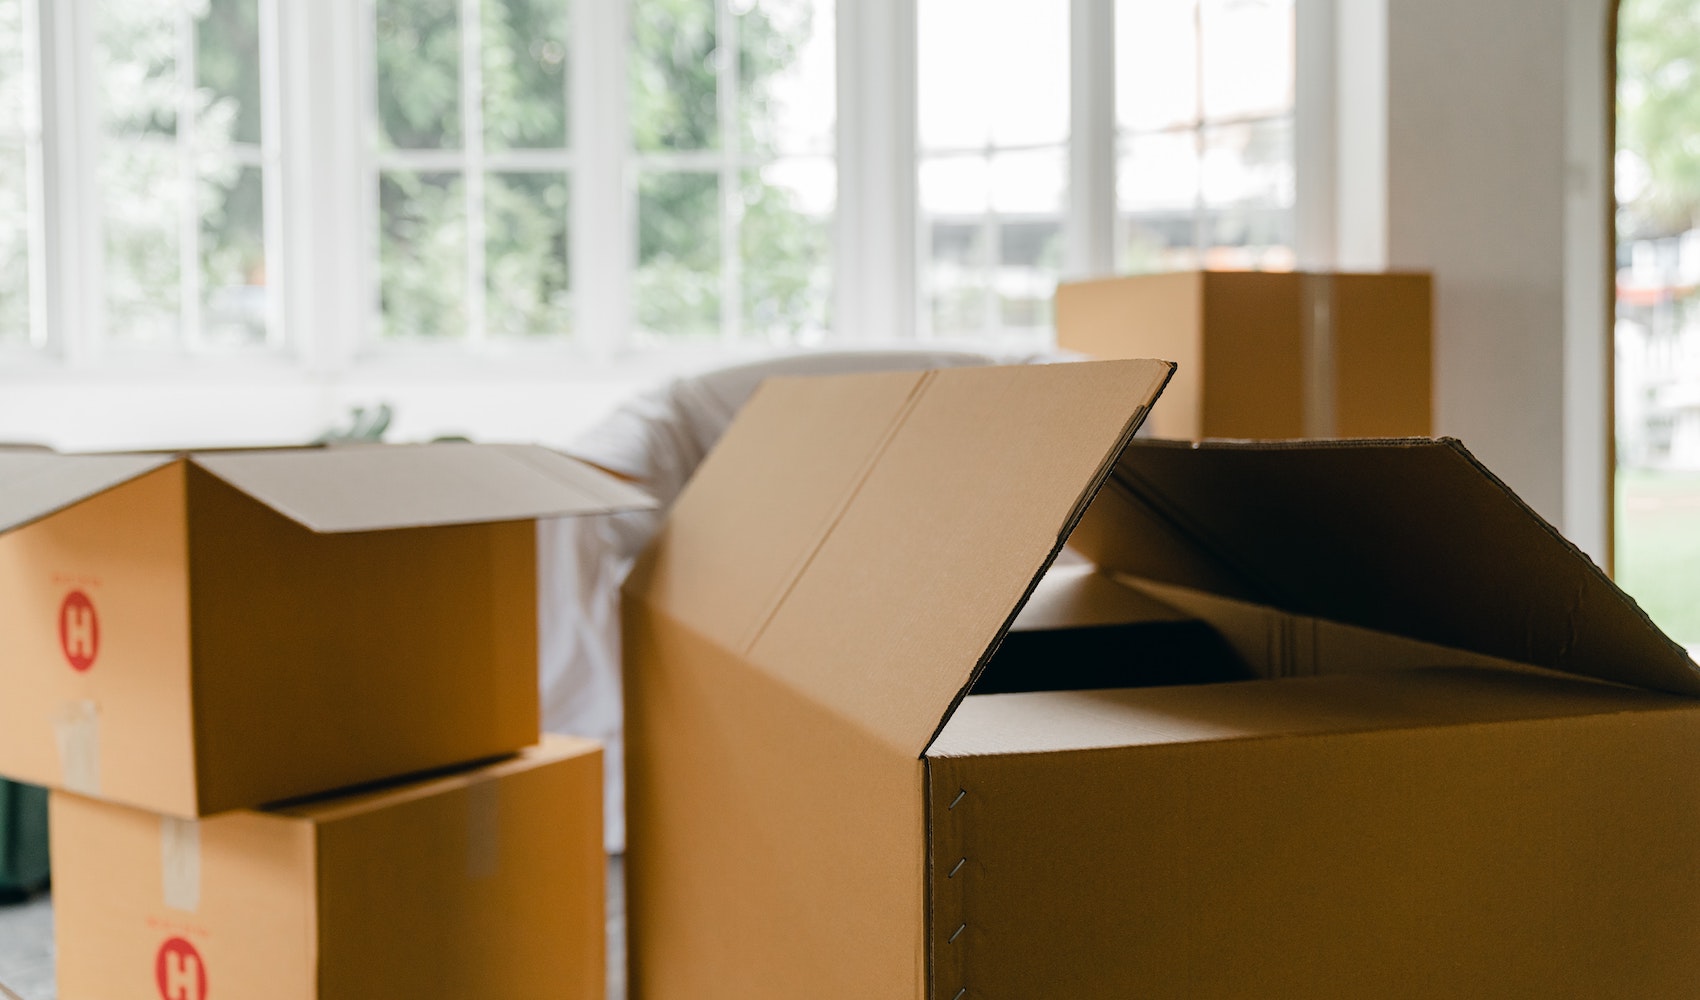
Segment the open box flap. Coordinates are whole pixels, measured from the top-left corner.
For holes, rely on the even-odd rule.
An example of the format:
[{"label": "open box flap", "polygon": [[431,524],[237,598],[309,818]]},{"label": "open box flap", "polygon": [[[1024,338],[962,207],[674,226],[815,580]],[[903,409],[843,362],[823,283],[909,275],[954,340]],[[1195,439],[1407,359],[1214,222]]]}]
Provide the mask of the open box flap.
[{"label": "open box flap", "polygon": [[952,369],[916,374],[769,380],[752,399],[673,508],[667,528],[634,573],[627,591],[734,652],[742,661],[906,753],[919,756],[1029,593],[1174,370],[1166,361],[1119,361],[1063,365]]},{"label": "open box flap", "polygon": [[191,458],[197,465],[283,515],[318,533],[334,533],[594,514],[650,508],[655,503],[642,492],[579,461],[538,446],[446,443],[416,446],[382,446],[195,453]]},{"label": "open box flap", "polygon": [[11,531],[173,462],[171,455],[116,454],[65,455],[47,452],[0,450],[0,532]]},{"label": "open box flap", "polygon": [[1274,443],[1137,441],[1124,451],[1113,475],[1071,538],[1071,545],[1105,568],[1320,618],[1593,678],[1688,695],[1700,695],[1700,674],[1692,660],[1582,553],[1487,470],[1455,439],[1416,439]]}]

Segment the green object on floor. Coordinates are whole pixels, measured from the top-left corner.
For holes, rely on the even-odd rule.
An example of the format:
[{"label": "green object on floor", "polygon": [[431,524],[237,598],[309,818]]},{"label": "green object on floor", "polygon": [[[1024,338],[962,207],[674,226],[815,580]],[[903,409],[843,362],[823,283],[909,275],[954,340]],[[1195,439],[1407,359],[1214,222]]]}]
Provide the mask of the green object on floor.
[{"label": "green object on floor", "polygon": [[27,895],[47,886],[50,870],[48,834],[48,792],[44,789],[0,779],[0,901]]}]

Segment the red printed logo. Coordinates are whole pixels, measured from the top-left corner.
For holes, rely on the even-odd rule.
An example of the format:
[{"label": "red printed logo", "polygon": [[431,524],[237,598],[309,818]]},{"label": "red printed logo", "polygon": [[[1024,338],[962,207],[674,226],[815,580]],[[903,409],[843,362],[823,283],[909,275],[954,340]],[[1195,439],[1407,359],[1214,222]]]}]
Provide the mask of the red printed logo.
[{"label": "red printed logo", "polygon": [[208,994],[206,969],[195,947],[182,938],[172,938],[161,946],[156,961],[156,980],[162,1000],[206,1000]]},{"label": "red printed logo", "polygon": [[65,598],[59,611],[59,636],[63,653],[71,667],[78,672],[85,672],[91,668],[98,653],[100,636],[98,621],[94,607],[88,596],[80,590],[73,590]]}]

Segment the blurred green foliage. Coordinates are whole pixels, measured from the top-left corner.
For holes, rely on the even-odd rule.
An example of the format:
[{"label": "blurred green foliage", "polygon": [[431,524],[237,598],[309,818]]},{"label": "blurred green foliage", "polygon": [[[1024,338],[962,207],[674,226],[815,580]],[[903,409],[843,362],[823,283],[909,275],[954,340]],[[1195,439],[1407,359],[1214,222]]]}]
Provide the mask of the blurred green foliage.
[{"label": "blurred green foliage", "polygon": [[[115,337],[135,343],[173,344],[181,334],[180,243],[187,208],[199,218],[203,335],[213,340],[252,341],[265,337],[266,264],[263,173],[229,154],[232,144],[259,145],[262,136],[259,0],[97,0],[96,40],[108,140],[100,166],[105,214],[108,318]],[[731,0],[738,41],[736,123],[740,152],[725,190],[715,163],[643,163],[635,167],[634,317],[644,330],[665,335],[718,335],[726,289],[735,287],[742,301],[739,319],[750,334],[785,340],[825,329],[830,291],[830,217],[804,211],[795,188],[760,165],[782,154],[778,109],[791,72],[815,31],[831,31],[830,7],[811,0]],[[458,339],[467,333],[467,181],[459,172],[385,170],[378,187],[379,309],[386,338]],[[635,154],[690,154],[721,149],[727,132],[720,105],[721,23],[713,0],[632,0],[629,112]],[[497,336],[558,336],[570,332],[570,180],[565,172],[502,173],[483,178],[488,331]],[[488,150],[571,148],[569,0],[485,0],[480,4],[483,141]],[[460,150],[464,144],[460,0],[376,0],[377,142],[392,150]],[[22,159],[0,139],[0,224],[0,280],[0,338],[28,329],[27,231]],[[0,117],[21,80],[21,0],[0,0]],[[182,205],[183,161],[174,140],[184,112],[194,114],[196,205]],[[185,95],[179,77],[180,23],[186,13],[194,25],[195,88]],[[346,239],[359,240],[366,226],[351,219]],[[735,242],[722,241],[728,222],[740,227]]]},{"label": "blurred green foliage", "polygon": [[1628,154],[1629,162],[1619,168],[1640,175],[1629,179],[1632,190],[1619,209],[1619,239],[1651,238],[1683,232],[1700,224],[1700,3],[1695,0],[1623,0],[1619,13],[1617,113],[1619,150]]}]

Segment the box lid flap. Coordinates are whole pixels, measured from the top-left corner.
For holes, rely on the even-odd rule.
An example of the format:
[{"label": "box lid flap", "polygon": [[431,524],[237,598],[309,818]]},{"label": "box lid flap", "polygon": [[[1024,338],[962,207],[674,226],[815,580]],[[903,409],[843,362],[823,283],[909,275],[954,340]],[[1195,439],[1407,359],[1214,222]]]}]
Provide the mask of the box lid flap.
[{"label": "box lid flap", "polygon": [[196,453],[191,458],[197,465],[285,516],[316,532],[333,533],[580,515],[650,508],[655,503],[641,491],[574,459],[539,446],[443,443],[411,446],[361,446],[290,450]]},{"label": "box lid flap", "polygon": [[1073,546],[1106,568],[1158,581],[1183,585],[1316,617],[1579,675],[1677,693],[1700,696],[1700,669],[1592,561],[1518,498],[1455,439],[1260,443],[1138,441],[1124,451],[1111,480],[1070,540]]},{"label": "box lid flap", "polygon": [[1063,365],[948,369],[918,374],[770,380],[752,399],[673,508],[668,527],[634,573],[627,592],[664,609],[760,671],[888,743],[918,757],[1000,638],[1174,370],[1166,361],[1118,361]]},{"label": "box lid flap", "polygon": [[18,528],[168,464],[175,459],[169,455],[111,454],[67,455],[47,452],[0,450],[0,533]]}]

